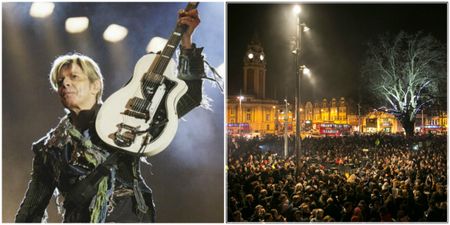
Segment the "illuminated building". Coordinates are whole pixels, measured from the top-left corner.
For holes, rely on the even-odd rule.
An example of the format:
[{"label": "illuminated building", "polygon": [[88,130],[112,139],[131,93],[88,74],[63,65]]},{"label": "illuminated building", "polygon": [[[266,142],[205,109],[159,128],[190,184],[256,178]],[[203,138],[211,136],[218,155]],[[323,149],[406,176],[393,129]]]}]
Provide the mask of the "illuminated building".
[{"label": "illuminated building", "polygon": [[[228,134],[233,135],[241,134],[244,135],[253,135],[278,134],[276,130],[282,130],[284,125],[284,121],[285,109],[279,105],[279,102],[275,100],[265,99],[258,99],[251,96],[245,95],[240,104],[239,96],[230,96],[227,102],[227,126]],[[288,121],[289,126],[292,126],[292,114],[288,109]],[[292,127],[288,128],[292,132]]]},{"label": "illuminated building", "polygon": [[357,125],[357,123],[350,124],[349,117],[353,116],[350,112],[344,97],[340,97],[338,102],[337,98],[332,98],[330,102],[324,97],[321,102],[315,102],[314,104],[310,101],[306,101],[304,113],[302,111],[300,117],[303,131],[311,133],[327,135],[340,135],[345,129],[345,133],[349,133],[352,132],[351,127]]},{"label": "illuminated building", "polygon": [[[276,135],[284,135],[286,126],[288,135],[293,135],[295,131],[294,105],[287,102],[266,98],[266,60],[263,48],[257,39],[253,38],[248,46],[244,57],[243,76],[243,86],[241,95],[228,96],[227,105],[227,135],[260,136],[269,134]],[[370,133],[404,133],[403,127],[394,115],[379,111],[370,112],[365,115],[358,115],[357,104],[353,101],[340,97],[328,99],[324,98],[320,101],[305,101],[299,106],[302,137],[309,135],[347,135],[355,132]],[[429,133],[442,133],[447,131],[447,112],[435,110],[431,113],[422,115],[418,114],[416,120],[416,132]]]},{"label": "illuminated building", "polygon": [[375,111],[369,113],[363,117],[362,122],[362,132],[365,133],[375,133],[379,132],[388,133],[394,133],[403,132],[403,128],[400,123],[395,117],[394,115],[387,113],[379,111]]},{"label": "illuminated building", "polygon": [[419,112],[416,116],[415,131],[417,133],[427,134],[431,133],[436,134],[446,134],[447,132],[448,125],[447,124],[448,119],[447,114],[447,112],[443,110],[434,108],[429,109],[425,110]]},{"label": "illuminated building", "polygon": [[[276,100],[266,98],[265,90],[266,72],[266,61],[264,51],[259,41],[255,36],[248,46],[244,57],[243,76],[243,92],[241,95],[229,96],[227,102],[227,133],[230,135],[248,135],[253,136],[271,134],[278,134],[277,131],[284,129],[285,124],[284,117],[286,112],[285,105]],[[292,114],[288,111],[288,123],[290,126],[289,130],[292,131]]]}]

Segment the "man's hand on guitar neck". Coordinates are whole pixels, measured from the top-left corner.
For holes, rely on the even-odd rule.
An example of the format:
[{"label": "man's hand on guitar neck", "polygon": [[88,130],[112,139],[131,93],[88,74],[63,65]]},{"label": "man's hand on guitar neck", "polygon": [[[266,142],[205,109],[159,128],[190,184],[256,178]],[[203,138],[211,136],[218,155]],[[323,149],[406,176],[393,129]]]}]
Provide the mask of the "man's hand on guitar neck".
[{"label": "man's hand on guitar neck", "polygon": [[193,9],[188,11],[182,10],[179,11],[179,16],[178,23],[184,24],[188,26],[188,27],[182,38],[181,43],[182,47],[186,49],[190,49],[192,46],[192,35],[197,26],[199,25],[200,21],[199,14],[197,9]]}]

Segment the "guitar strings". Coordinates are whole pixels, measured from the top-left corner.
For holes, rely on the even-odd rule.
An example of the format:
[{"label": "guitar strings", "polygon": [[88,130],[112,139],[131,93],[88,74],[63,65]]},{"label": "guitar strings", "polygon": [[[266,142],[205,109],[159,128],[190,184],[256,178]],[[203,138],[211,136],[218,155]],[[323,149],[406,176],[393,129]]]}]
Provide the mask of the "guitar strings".
[{"label": "guitar strings", "polygon": [[[168,41],[161,54],[162,55],[169,56],[171,57],[163,58],[159,57],[159,60],[157,61],[155,66],[156,74],[152,74],[152,71],[149,70],[144,76],[144,85],[146,86],[150,85],[147,83],[152,83],[154,84],[149,87],[153,89],[158,86],[163,82],[165,78],[163,75],[164,71],[180,41],[185,28],[181,24],[177,24],[174,31],[170,37]],[[192,3],[194,2],[189,2],[185,9],[187,11],[194,9],[198,6],[198,2]],[[140,106],[139,104],[139,111],[143,111],[146,107],[144,100]],[[154,77],[156,77],[156,82],[155,83],[152,82]],[[176,32],[182,35],[174,35],[175,31]],[[150,76],[154,75],[147,80],[146,77]],[[169,42],[172,47],[169,47]]]},{"label": "guitar strings", "polygon": [[[181,39],[181,35],[179,36],[174,35],[174,33],[179,31],[182,27],[178,25],[172,34],[166,45],[163,50],[160,56],[157,60],[153,70],[149,69],[143,78],[143,84],[144,88],[147,87],[156,91],[156,89],[161,83],[164,79],[166,78],[162,75],[164,71],[171,58],[172,57],[162,57],[162,55],[166,56],[173,55],[176,47],[170,47],[167,45],[177,46]],[[138,110],[143,112],[147,106],[146,101],[139,102],[135,101]]]},{"label": "guitar strings", "polygon": [[[147,71],[148,73],[144,75],[144,85],[146,86],[150,85],[148,83],[154,83],[149,88],[154,88],[158,86],[163,82],[165,78],[163,75],[165,69],[171,58],[172,57],[163,58],[159,57],[159,60],[157,61],[155,66],[156,74],[152,74],[152,71]],[[162,55],[168,56],[168,55],[172,56],[181,39],[181,35],[174,35],[175,31],[176,32],[183,35],[185,29],[182,24],[177,24],[176,28],[170,37],[168,41],[161,54]],[[198,3],[188,3],[184,11],[188,11],[197,7]],[[139,111],[143,111],[146,107],[145,100],[139,106]],[[151,82],[155,76],[157,82]],[[154,76],[147,80],[146,77],[150,76],[152,75]],[[169,47],[169,42],[173,47]]]}]

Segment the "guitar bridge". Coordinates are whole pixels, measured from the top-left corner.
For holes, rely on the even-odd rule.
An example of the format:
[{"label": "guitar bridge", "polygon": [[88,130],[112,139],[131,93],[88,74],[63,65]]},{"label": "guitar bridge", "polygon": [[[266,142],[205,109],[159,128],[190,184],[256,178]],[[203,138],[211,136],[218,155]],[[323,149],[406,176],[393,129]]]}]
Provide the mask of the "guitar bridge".
[{"label": "guitar bridge", "polygon": [[123,123],[121,123],[117,125],[119,129],[114,134],[114,143],[121,147],[128,147],[132,145],[135,140],[136,136],[136,134],[138,131],[139,125],[138,127],[134,127],[127,125]]}]

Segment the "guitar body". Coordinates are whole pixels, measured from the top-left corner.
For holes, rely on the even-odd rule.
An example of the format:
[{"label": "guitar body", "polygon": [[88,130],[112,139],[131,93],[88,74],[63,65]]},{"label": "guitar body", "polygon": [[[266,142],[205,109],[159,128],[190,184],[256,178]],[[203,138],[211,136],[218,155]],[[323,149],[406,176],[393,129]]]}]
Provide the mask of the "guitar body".
[{"label": "guitar body", "polygon": [[121,149],[132,153],[143,154],[147,156],[151,156],[157,154],[166,148],[175,136],[178,125],[178,118],[176,107],[179,100],[187,91],[187,85],[181,80],[176,77],[176,66],[173,60],[169,61],[163,74],[151,74],[148,69],[159,65],[153,62],[162,56],[154,54],[149,54],[144,56],[137,62],[132,79],[128,84],[110,96],[103,104],[98,113],[96,121],[96,129],[99,136],[104,142],[113,147]]}]

